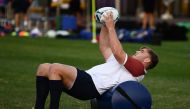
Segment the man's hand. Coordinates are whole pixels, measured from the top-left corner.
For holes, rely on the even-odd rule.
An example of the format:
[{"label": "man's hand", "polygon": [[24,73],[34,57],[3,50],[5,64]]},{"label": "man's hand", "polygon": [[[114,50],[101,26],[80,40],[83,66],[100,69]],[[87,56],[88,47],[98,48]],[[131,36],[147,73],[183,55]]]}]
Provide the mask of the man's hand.
[{"label": "man's hand", "polygon": [[103,14],[103,18],[105,23],[105,26],[109,29],[114,29],[115,27],[115,23],[113,19],[113,13],[110,11],[108,11]]}]

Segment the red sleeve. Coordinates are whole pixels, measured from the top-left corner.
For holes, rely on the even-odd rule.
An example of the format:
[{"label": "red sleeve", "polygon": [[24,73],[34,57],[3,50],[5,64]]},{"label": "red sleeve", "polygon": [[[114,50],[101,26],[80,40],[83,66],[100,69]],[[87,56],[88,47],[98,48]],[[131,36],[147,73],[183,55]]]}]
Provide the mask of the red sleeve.
[{"label": "red sleeve", "polygon": [[129,56],[126,63],[125,62],[124,67],[135,77],[137,77],[145,74],[144,67],[144,65],[139,61],[135,59],[130,56]]}]

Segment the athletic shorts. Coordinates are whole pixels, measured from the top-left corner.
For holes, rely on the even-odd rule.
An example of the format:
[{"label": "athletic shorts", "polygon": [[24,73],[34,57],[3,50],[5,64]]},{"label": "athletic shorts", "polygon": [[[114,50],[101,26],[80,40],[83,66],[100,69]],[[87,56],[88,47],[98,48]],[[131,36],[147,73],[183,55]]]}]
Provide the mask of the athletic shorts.
[{"label": "athletic shorts", "polygon": [[145,12],[149,13],[153,13],[155,9],[155,4],[156,0],[143,0],[143,7]]},{"label": "athletic shorts", "polygon": [[27,0],[21,0],[23,1],[19,0],[14,0],[12,4],[12,7],[14,11],[14,13],[25,13],[23,14],[27,13],[28,10],[30,6],[30,2]]},{"label": "athletic shorts", "polygon": [[84,71],[82,70],[77,69],[77,77],[72,88],[69,90],[65,90],[66,93],[75,98],[82,100],[88,100],[99,97],[100,95],[96,88],[92,79],[90,75]]}]

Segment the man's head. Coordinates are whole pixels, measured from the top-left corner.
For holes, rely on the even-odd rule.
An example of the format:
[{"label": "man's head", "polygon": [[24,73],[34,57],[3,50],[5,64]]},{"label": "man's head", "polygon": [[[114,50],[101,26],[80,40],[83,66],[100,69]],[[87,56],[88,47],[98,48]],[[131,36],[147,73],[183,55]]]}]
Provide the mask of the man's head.
[{"label": "man's head", "polygon": [[134,58],[142,62],[146,69],[151,69],[155,67],[159,61],[157,54],[150,48],[148,47],[142,47],[138,50],[137,50],[135,54],[131,56]]}]

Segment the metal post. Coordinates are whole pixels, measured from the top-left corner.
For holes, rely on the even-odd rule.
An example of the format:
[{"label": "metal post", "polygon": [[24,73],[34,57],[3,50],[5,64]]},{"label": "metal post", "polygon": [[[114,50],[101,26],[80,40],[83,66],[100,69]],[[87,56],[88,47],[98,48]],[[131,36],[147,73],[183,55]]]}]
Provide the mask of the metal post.
[{"label": "metal post", "polygon": [[93,33],[92,37],[92,41],[90,42],[94,43],[97,43],[96,34],[96,22],[94,16],[96,9],[96,0],[92,0],[92,33]]}]

